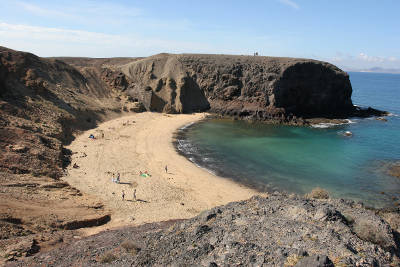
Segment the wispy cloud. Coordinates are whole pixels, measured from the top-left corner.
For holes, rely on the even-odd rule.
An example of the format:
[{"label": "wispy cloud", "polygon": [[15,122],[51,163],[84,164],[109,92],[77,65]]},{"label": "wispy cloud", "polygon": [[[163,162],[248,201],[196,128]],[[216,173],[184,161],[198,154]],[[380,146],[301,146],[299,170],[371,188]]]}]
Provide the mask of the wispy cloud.
[{"label": "wispy cloud", "polygon": [[146,38],[139,35],[127,34],[128,35],[114,34],[108,34],[96,32],[55,28],[16,24],[11,24],[0,21],[0,40],[4,40],[1,45],[7,46],[13,48],[32,52],[42,56],[63,56],[67,55],[72,56],[107,57],[118,56],[141,56],[164,52],[180,53],[187,52],[203,52],[205,53],[214,51],[214,48],[208,44],[191,42],[179,41],[158,38]]},{"label": "wispy cloud", "polygon": [[281,3],[295,9],[299,9],[300,8],[298,4],[295,2],[291,0],[277,0]]},{"label": "wispy cloud", "polygon": [[387,61],[391,62],[395,62],[399,60],[397,58],[392,56],[390,57],[372,56],[370,56],[364,53],[360,53],[358,56],[358,58],[362,60],[367,62],[371,62],[382,63]]},{"label": "wispy cloud", "polygon": [[65,12],[62,12],[62,11],[45,8],[25,2],[17,1],[16,4],[26,11],[27,11],[33,14],[41,16],[64,17],[62,18],[73,18],[74,16]]},{"label": "wispy cloud", "polygon": [[98,24],[100,20],[103,24],[107,23],[114,24],[121,24],[130,19],[140,16],[143,11],[139,8],[112,3],[99,2],[85,2],[83,1],[76,5],[72,3],[68,7],[63,6],[63,7],[56,5],[56,2],[51,6],[36,5],[28,2],[18,1],[15,3],[25,11],[37,16],[58,19],[67,20],[82,23],[91,24],[89,23]]},{"label": "wispy cloud", "polygon": [[337,64],[345,69],[366,69],[374,67],[389,68],[400,68],[400,59],[394,56],[386,56],[388,57],[380,56],[372,56],[362,52],[355,55],[348,54],[337,52],[336,55],[329,58],[319,58],[322,60],[328,61]]}]

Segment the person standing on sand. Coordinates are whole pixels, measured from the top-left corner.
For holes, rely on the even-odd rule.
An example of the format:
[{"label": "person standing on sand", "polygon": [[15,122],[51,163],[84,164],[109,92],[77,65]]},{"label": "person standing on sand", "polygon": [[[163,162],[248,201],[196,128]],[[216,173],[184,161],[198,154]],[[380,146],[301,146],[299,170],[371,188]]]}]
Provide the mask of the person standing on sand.
[{"label": "person standing on sand", "polygon": [[166,164],[165,167],[165,172],[168,173],[168,169]]},{"label": "person standing on sand", "polygon": [[137,201],[136,196],[136,189],[134,189],[133,196],[133,201]]},{"label": "person standing on sand", "polygon": [[124,201],[125,195],[125,193],[123,189],[122,191],[122,201]]}]

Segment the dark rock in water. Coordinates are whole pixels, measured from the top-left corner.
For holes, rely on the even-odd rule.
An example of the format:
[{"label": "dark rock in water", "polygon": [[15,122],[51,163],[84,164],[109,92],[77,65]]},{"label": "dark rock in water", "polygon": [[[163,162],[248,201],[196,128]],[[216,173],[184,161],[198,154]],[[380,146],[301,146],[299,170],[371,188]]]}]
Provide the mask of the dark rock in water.
[{"label": "dark rock in water", "polygon": [[378,120],[386,122],[388,121],[386,118],[382,117],[377,117],[376,120]]},{"label": "dark rock in water", "polygon": [[387,173],[392,176],[399,178],[400,178],[400,162],[393,164],[392,165],[388,167]]},{"label": "dark rock in water", "polygon": [[396,160],[391,160],[387,161],[380,161],[376,167],[378,169],[382,172],[388,175],[398,178],[400,178],[400,161]]},{"label": "dark rock in water", "polygon": [[[358,117],[363,117],[380,116],[384,116],[389,115],[389,113],[385,111],[378,110],[371,107],[366,108],[362,108],[357,106],[355,106],[353,110],[352,115]],[[382,118],[381,120],[387,120],[383,118]]]},{"label": "dark rock in water", "polygon": [[97,259],[109,251],[120,251],[121,243],[127,239],[134,241],[138,249],[135,255],[120,252],[117,259],[113,262],[113,266],[238,266],[335,266],[386,266],[398,264],[399,242],[397,231],[372,210],[367,210],[353,202],[333,199],[323,200],[315,200],[299,197],[289,197],[284,194],[276,193],[266,198],[254,197],[248,200],[229,204],[209,210],[192,219],[175,222],[154,223],[136,227],[107,231],[46,253],[41,253],[23,262],[19,262],[10,266],[20,266],[51,263],[58,266],[68,266],[78,262],[84,265],[94,265]]}]

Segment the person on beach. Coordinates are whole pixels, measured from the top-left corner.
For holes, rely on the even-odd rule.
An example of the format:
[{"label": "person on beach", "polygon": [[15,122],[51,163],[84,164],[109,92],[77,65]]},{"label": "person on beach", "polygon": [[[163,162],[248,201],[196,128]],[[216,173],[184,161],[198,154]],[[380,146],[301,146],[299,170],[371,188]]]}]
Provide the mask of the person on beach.
[{"label": "person on beach", "polygon": [[120,173],[117,173],[116,183],[118,183],[119,185],[120,181]]},{"label": "person on beach", "polygon": [[111,180],[114,184],[115,182],[114,173],[112,173],[112,178]]},{"label": "person on beach", "polygon": [[134,189],[133,196],[133,201],[137,201],[136,196],[136,189]]},{"label": "person on beach", "polygon": [[122,191],[122,201],[124,201],[125,195],[125,193],[123,189]]},{"label": "person on beach", "polygon": [[168,169],[166,164],[165,167],[165,172],[168,173]]}]

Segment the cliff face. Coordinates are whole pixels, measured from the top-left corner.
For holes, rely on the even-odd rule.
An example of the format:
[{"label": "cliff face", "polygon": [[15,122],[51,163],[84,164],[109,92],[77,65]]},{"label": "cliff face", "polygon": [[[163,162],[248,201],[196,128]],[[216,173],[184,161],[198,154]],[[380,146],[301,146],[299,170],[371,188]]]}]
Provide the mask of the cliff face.
[{"label": "cliff face", "polygon": [[143,103],[147,110],[160,112],[175,113],[188,113],[196,111],[201,111],[208,110],[210,106],[205,96],[204,92],[197,82],[193,75],[188,75],[187,70],[179,60],[179,56],[166,54],[162,54],[133,62],[120,67],[121,71],[128,77],[129,83],[128,93]]},{"label": "cliff face", "polygon": [[128,93],[142,101],[148,110],[168,112],[188,112],[208,110],[224,115],[247,117],[262,120],[275,119],[282,120],[294,117],[346,117],[354,111],[351,99],[352,90],[348,75],[336,67],[328,63],[318,61],[302,59],[244,56],[210,55],[181,55],[161,54],[123,65],[119,68],[127,77],[129,84]]},{"label": "cliff face", "polygon": [[0,227],[0,253],[3,259],[4,251],[16,247],[10,258],[37,252],[41,243],[67,236],[54,232],[62,231],[63,225],[68,225],[75,222],[80,227],[85,227],[85,221],[105,223],[102,219],[108,212],[94,199],[89,199],[66,183],[56,181],[63,173],[63,165],[68,164],[68,154],[62,145],[72,139],[72,132],[95,127],[96,123],[104,119],[106,115],[122,111],[125,102],[118,88],[108,85],[106,80],[101,78],[102,69],[95,66],[88,66],[79,69],[56,59],[44,59],[31,54],[0,47]]}]

